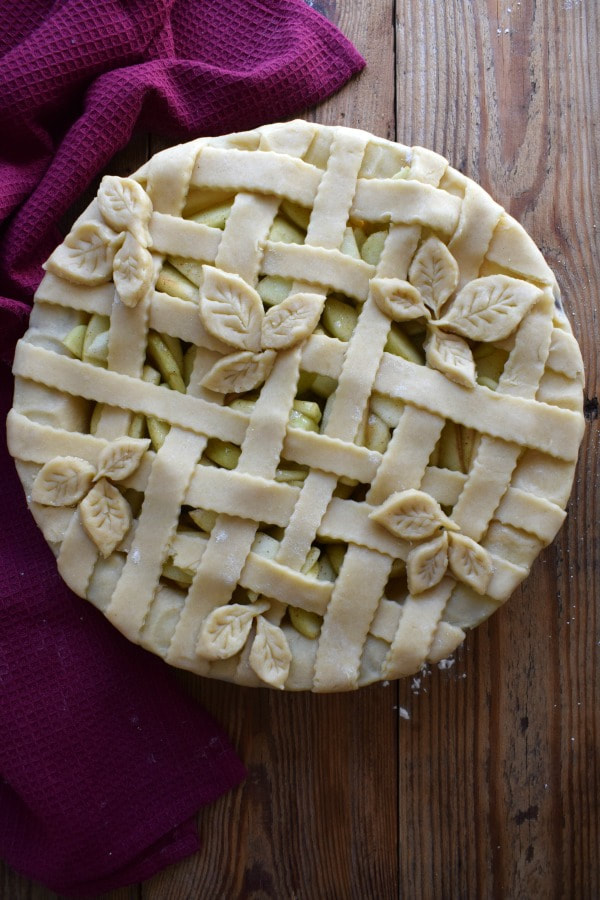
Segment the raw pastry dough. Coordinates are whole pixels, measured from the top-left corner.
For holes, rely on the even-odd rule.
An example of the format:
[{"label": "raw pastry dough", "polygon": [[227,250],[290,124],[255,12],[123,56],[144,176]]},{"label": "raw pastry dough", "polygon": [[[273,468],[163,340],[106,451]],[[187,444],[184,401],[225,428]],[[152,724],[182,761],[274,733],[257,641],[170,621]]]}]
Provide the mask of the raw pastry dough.
[{"label": "raw pastry dough", "polygon": [[424,662],[442,660],[511,594],[562,523],[583,430],[581,356],[561,306],[555,278],[529,237],[484,191],[431,151],[394,144],[361,131],[296,121],[223,137],[202,139],[161,152],[130,178],[105,177],[98,195],[48,261],[26,335],[17,348],[15,402],[9,417],[9,442],[33,514],[55,553],[62,577],[129,637],[177,666],[234,682],[293,690],[337,691],[414,673]]}]

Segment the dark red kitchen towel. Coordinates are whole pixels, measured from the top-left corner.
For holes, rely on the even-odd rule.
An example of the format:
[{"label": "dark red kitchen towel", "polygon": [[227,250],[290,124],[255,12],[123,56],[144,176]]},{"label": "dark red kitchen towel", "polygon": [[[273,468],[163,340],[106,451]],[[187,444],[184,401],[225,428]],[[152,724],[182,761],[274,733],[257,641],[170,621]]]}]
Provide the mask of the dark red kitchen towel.
[{"label": "dark red kitchen towel", "polygon": [[[19,870],[64,895],[87,896],[145,878],[199,847],[193,813],[243,779],[244,769],[223,732],[200,707],[180,693],[165,665],[123,639],[94,608],[69,592],[56,573],[55,561],[26,509],[22,490],[0,435],[0,792],[0,855]],[[41,264],[60,239],[57,222],[94,177],[127,142],[135,128],[181,139],[248,128],[291,116],[331,94],[365,63],[335,27],[300,0],[0,0],[0,357],[9,363],[16,339],[26,327],[31,298],[41,276]],[[0,364],[0,424],[12,401],[9,367]]]},{"label": "dark red kitchen towel", "polygon": [[24,330],[28,308],[13,301],[29,301],[41,277],[41,264],[60,240],[56,222],[117,150],[125,146],[135,128],[180,138],[241,130],[285,118],[327,97],[365,64],[359,54],[332,24],[300,0],[55,0],[1,0],[0,53],[0,181],[0,317],[1,353],[6,360],[16,336]]}]

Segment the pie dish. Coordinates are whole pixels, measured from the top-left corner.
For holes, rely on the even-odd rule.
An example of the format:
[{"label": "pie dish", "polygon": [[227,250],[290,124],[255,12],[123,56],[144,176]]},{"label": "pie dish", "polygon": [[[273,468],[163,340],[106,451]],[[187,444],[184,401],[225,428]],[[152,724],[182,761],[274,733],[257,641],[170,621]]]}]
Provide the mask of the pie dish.
[{"label": "pie dish", "polygon": [[295,121],[222,137],[201,139],[160,152],[130,178],[106,176],[91,204],[47,262],[27,333],[17,347],[15,400],[8,422],[9,442],[31,511],[56,556],[59,573],[76,593],[92,602],[128,637],[179,667],[236,683],[292,690],[339,691],[415,673],[425,663],[443,660],[512,593],[562,524],[583,431],[581,356],[562,307],[555,277],[527,233],[484,190],[429,150],[392,143],[362,131]]}]

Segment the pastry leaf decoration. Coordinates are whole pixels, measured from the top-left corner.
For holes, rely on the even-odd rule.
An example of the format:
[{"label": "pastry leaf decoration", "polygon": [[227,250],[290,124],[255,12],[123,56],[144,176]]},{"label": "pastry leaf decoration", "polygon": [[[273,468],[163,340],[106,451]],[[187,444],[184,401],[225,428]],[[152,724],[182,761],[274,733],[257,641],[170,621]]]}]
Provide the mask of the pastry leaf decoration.
[{"label": "pastry leaf decoration", "polygon": [[221,393],[242,393],[258,386],[265,380],[274,364],[276,351],[291,347],[308,337],[317,325],[321,314],[324,299],[320,294],[296,293],[274,306],[265,314],[260,295],[240,277],[204,264],[199,307],[200,316],[206,329],[216,338],[241,352],[226,355],[213,366],[202,380],[202,386]]},{"label": "pastry leaf decoration", "polygon": [[425,492],[410,489],[390,496],[386,502],[370,513],[370,518],[387,528],[394,535],[415,544],[409,551],[406,560],[407,581],[410,594],[416,596],[436,586],[449,569],[455,579],[463,582],[480,594],[485,594],[493,573],[493,560],[488,551],[466,535],[461,534],[457,525],[446,516],[435,499]]},{"label": "pastry leaf decoration", "polygon": [[143,247],[147,247],[150,242],[147,226],[152,212],[152,204],[148,195],[139,183],[130,178],[121,178],[117,176],[107,175],[102,180],[98,193],[97,201],[101,213],[106,223],[117,231],[129,231],[135,240]]},{"label": "pastry leaf decoration", "polygon": [[67,236],[62,244],[57,247],[45,264],[46,269],[73,282],[93,286],[108,282],[111,276],[114,257],[118,240],[117,235],[103,224],[96,222],[85,222],[75,226]]},{"label": "pastry leaf decoration", "polygon": [[121,481],[130,476],[137,468],[150,442],[146,439],[140,440],[121,438],[105,446],[99,453],[97,467],[86,460],[77,457],[59,456],[49,461],[40,469],[32,488],[32,500],[47,506],[73,506],[78,504],[82,526],[105,558],[109,556],[118,545],[131,526],[132,518],[130,506],[118,489],[108,480]]},{"label": "pastry leaf decoration", "polygon": [[200,294],[200,312],[204,325],[211,334],[225,343],[238,349],[256,352],[260,349],[262,320],[264,316],[263,306],[259,294],[238,275],[227,273],[206,264],[203,268],[204,279]]},{"label": "pastry leaf decoration", "polygon": [[249,656],[249,665],[262,681],[276,688],[283,689],[289,673],[292,656],[287,640],[281,628],[271,623],[260,614],[257,619],[257,632],[252,645]]},{"label": "pastry leaf decoration", "polygon": [[94,480],[104,477],[114,481],[121,481],[129,477],[138,467],[145,452],[151,443],[148,439],[139,440],[123,437],[108,444],[101,452],[98,459],[98,471]]},{"label": "pastry leaf decoration", "polygon": [[456,335],[444,332],[439,329],[430,328],[425,343],[426,359],[429,366],[441,372],[454,381],[466,387],[474,387],[476,382],[475,364],[470,347],[464,339]]},{"label": "pastry leaf decoration", "polygon": [[413,595],[421,593],[439,583],[447,570],[448,562],[448,533],[444,530],[440,535],[415,547],[409,552],[406,563],[407,579],[409,591]]},{"label": "pastry leaf decoration", "polygon": [[129,529],[132,521],[131,508],[118,489],[107,480],[102,477],[94,486],[80,504],[79,509],[82,525],[101,553],[105,558],[109,556],[121,541]]},{"label": "pastry leaf decoration", "polygon": [[381,310],[393,320],[398,322],[407,321],[421,317],[430,318],[429,312],[418,289],[406,281],[392,278],[376,278],[371,280],[371,292],[374,299]]},{"label": "pastry leaf decoration", "polygon": [[473,340],[489,342],[504,339],[513,332],[526,313],[541,296],[541,290],[531,283],[505,275],[493,275],[476,279],[468,283],[458,294],[442,319],[438,320],[438,325]]},{"label": "pastry leaf decoration", "polygon": [[409,280],[419,291],[425,303],[435,315],[439,316],[441,309],[457,287],[459,274],[458,266],[454,258],[444,243],[437,238],[433,236],[424,241],[413,259],[409,271]]},{"label": "pastry leaf decoration", "polygon": [[321,314],[324,298],[318,294],[298,293],[288,297],[280,303],[270,308],[263,320],[261,332],[261,344],[263,348],[282,349],[292,346],[310,335],[318,323]]},{"label": "pastry leaf decoration", "polygon": [[197,653],[206,659],[227,659],[238,653],[246,643],[255,617],[269,608],[269,604],[264,602],[251,605],[229,604],[217,608],[210,613],[204,622],[197,645]]},{"label": "pastry leaf decoration", "polygon": [[243,351],[225,356],[214,365],[204,377],[201,383],[203,387],[221,393],[241,393],[251,390],[264,382],[271,370],[275,359],[275,353],[272,349],[261,353],[253,353],[249,351]]},{"label": "pastry leaf decoration", "polygon": [[462,534],[452,534],[449,538],[449,550],[448,554],[450,570],[455,577],[468,585],[476,592],[482,595],[486,592],[493,570],[492,560],[489,553],[472,539]]},{"label": "pastry leaf decoration", "polygon": [[90,488],[95,472],[95,467],[85,460],[75,457],[66,456],[53,458],[42,467],[33,483],[31,497],[34,502],[53,507],[70,506],[77,504]]},{"label": "pastry leaf decoration", "polygon": [[152,285],[153,271],[153,262],[151,254],[128,232],[121,247],[115,256],[113,266],[113,280],[121,302],[130,307],[135,307],[146,294]]},{"label": "pastry leaf decoration", "polygon": [[393,534],[407,541],[418,541],[429,537],[442,528],[457,529],[456,525],[445,515],[437,501],[427,493],[413,489],[394,493],[380,506],[370,513],[370,518],[382,525]]},{"label": "pastry leaf decoration", "polygon": [[525,315],[541,296],[541,290],[529,282],[501,274],[486,276],[475,279],[467,284],[456,294],[459,278],[459,269],[456,261],[444,243],[434,236],[430,236],[421,244],[410,265],[407,282],[391,278],[374,278],[371,282],[371,296],[380,309],[391,319],[399,322],[423,318],[426,335],[424,346],[427,364],[464,388],[473,389],[477,382],[475,365],[471,349],[466,340],[492,342],[506,338],[515,330]]}]

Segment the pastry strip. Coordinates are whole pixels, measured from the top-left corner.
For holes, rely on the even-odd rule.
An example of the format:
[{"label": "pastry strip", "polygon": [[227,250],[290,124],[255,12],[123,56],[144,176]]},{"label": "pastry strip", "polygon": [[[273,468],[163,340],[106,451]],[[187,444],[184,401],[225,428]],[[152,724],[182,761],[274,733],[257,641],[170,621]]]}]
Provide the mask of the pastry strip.
[{"label": "pastry strip", "polygon": [[[351,543],[348,547],[322,627],[315,662],[315,686],[322,690],[347,688],[356,684],[359,673],[361,655],[371,622],[383,593],[393,559]],[[368,406],[373,384],[389,331],[389,321],[369,295],[362,310],[348,346],[326,429],[326,434],[350,440],[354,438]],[[347,627],[347,663],[335,672],[330,661],[336,654],[339,641],[339,631],[342,621]],[[369,359],[365,361],[362,349],[366,344],[373,349]],[[363,573],[359,578],[358,571]]]},{"label": "pastry strip", "polygon": [[84,530],[78,508],[73,514],[64,535],[57,561],[58,571],[71,589],[81,596],[85,596],[98,558],[98,550],[96,546],[90,539]]},{"label": "pastry strip", "polygon": [[[266,239],[280,202],[278,197],[256,197],[250,194],[239,193],[235,199],[223,233],[215,263],[221,269],[237,273],[249,284],[256,284],[262,256],[261,246]],[[251,235],[252,239],[241,239],[241,235]]]},{"label": "pastry strip", "polygon": [[[284,457],[301,465],[324,464],[344,477],[370,483],[382,456],[366,448],[298,429],[287,428],[283,449]],[[12,410],[8,418],[8,432],[11,452],[23,459],[43,463],[58,455],[75,455],[95,463],[100,452],[109,442],[94,435],[81,434],[37,423]],[[241,442],[248,420],[245,414],[224,408],[227,421],[232,414],[233,420],[223,439]],[[200,469],[195,476],[200,479],[239,477],[240,473]],[[139,490],[144,488],[146,466],[143,462],[141,467],[124,483]],[[269,489],[283,496],[283,492],[298,492],[297,488],[281,484],[273,484]],[[152,459],[153,453],[149,450],[145,457]],[[257,489],[262,489],[260,480]]]},{"label": "pastry strip", "polygon": [[[163,563],[179,518],[180,508],[195,465],[206,445],[206,438],[173,426],[154,459],[130,552],[106,613],[132,640],[138,640],[159,583]],[[148,168],[146,189],[156,212],[171,214],[180,212],[185,202],[192,170],[198,151],[198,143],[179,146],[172,153],[155,155]],[[132,343],[132,371],[124,373],[140,376],[146,352],[148,305],[154,291],[150,290],[142,302],[131,308],[123,307],[117,299],[112,315],[122,319],[119,331],[121,348],[114,350],[115,361],[119,361],[127,341]],[[154,254],[154,284],[163,260]],[[109,341],[109,367],[112,367],[111,346],[112,337]],[[165,496],[164,484],[170,484],[170,489]]]},{"label": "pastry strip", "polygon": [[323,334],[313,335],[306,341],[303,349],[302,368],[306,371],[322,374],[337,380],[342,368],[345,351],[347,344],[337,339],[329,337]]},{"label": "pastry strip", "polygon": [[297,120],[293,122],[272,124],[261,132],[259,146],[260,150],[268,150],[296,157],[303,157],[311,144],[317,132],[317,125],[303,120]]},{"label": "pastry strip", "polygon": [[[123,304],[115,290],[111,318],[108,346],[108,369],[140,379],[146,355],[148,323],[148,311],[151,295],[162,264],[162,258],[153,252],[152,287],[146,292],[146,296],[133,307]],[[148,169],[146,189],[156,212],[179,213],[184,202],[194,161],[197,154],[197,147],[193,143],[181,146],[168,155],[160,154],[153,158]],[[97,434],[102,437],[114,438],[127,433],[131,419],[131,411],[108,406],[102,409],[97,425]]]},{"label": "pastry strip", "polygon": [[213,262],[217,254],[222,237],[222,233],[220,229],[212,227],[176,216],[154,211],[151,218],[149,228],[153,250],[162,254],[207,262]]},{"label": "pastry strip", "polygon": [[263,273],[306,282],[307,272],[311,273],[311,283],[336,291],[363,302],[368,295],[370,278],[375,274],[374,267],[361,260],[354,259],[338,250],[307,245],[276,243],[267,240],[261,269]]},{"label": "pastry strip", "polygon": [[272,194],[289,199],[304,206],[312,206],[322,175],[321,170],[301,160],[270,151],[262,151],[258,152],[234,149],[225,149],[204,146],[192,175],[192,184],[205,187]]},{"label": "pastry strip", "polygon": [[158,292],[154,292],[150,306],[150,328],[162,334],[168,334],[194,344],[198,347],[220,352],[221,355],[226,351],[224,345],[206,331],[202,324],[196,304]]},{"label": "pastry strip", "polygon": [[[148,316],[148,295],[134,308],[130,308],[121,303],[115,290],[110,320],[108,347],[108,367],[110,371],[120,372],[136,379],[140,378],[146,352],[147,322]],[[127,433],[131,419],[131,411],[105,404],[102,409],[96,425],[96,435],[112,440]],[[160,263],[154,259],[154,278],[156,277]]]},{"label": "pastry strip", "polygon": [[286,605],[290,604],[323,615],[331,598],[332,586],[330,582],[310,578],[279,563],[254,553],[250,553],[238,581],[242,586],[279,601]]},{"label": "pastry strip", "polygon": [[487,193],[473,182],[468,182],[466,187],[457,228],[448,244],[448,248],[458,263],[460,275],[458,288],[462,288],[467,282],[477,278],[482,263],[503,210],[501,206],[493,201]]},{"label": "pastry strip", "polygon": [[312,210],[306,237],[305,245],[320,247],[336,251],[342,243],[350,209],[356,188],[357,177],[368,140],[368,135],[362,131],[336,139],[332,142],[327,168],[321,179]]},{"label": "pastry strip", "polygon": [[410,177],[417,181],[437,187],[442,179],[448,167],[448,160],[442,156],[426,148],[416,146],[411,148],[412,157],[410,168]]},{"label": "pastry strip", "polygon": [[528,278],[543,284],[554,285],[556,280],[538,248],[517,222],[504,211],[500,218],[487,251],[486,259],[499,265],[505,269],[523,277]]},{"label": "pastry strip", "polygon": [[384,640],[389,644],[391,644],[397,631],[402,611],[402,605],[397,602],[389,600],[384,597],[380,602],[375,616],[370,626],[369,633],[378,638]]},{"label": "pastry strip", "polygon": [[206,443],[206,438],[178,429],[172,429],[155,457],[147,487],[141,513],[125,566],[106,612],[107,616],[132,640],[137,641],[160,578],[163,563],[178,520],[180,509],[193,471]]},{"label": "pastry strip", "polygon": [[494,515],[498,521],[529,532],[535,535],[545,544],[550,543],[565,519],[566,515],[565,511],[545,498],[539,497],[513,487],[508,489]]},{"label": "pastry strip", "polygon": [[391,226],[385,242],[381,257],[377,267],[377,273],[379,277],[391,277],[406,280],[410,263],[417,249],[421,233],[421,227],[417,225],[405,225],[401,224]]},{"label": "pastry strip", "polygon": [[[357,324],[346,349],[342,368],[325,432],[327,436],[353,441],[368,403],[373,383],[389,330],[389,321],[370,298],[363,307]],[[298,569],[304,561],[312,543],[336,483],[331,475],[327,476],[313,469],[309,474],[303,487],[297,507],[282,540],[278,560]],[[366,370],[362,343],[368,337],[372,343],[372,352]],[[354,162],[359,162],[357,155]]]},{"label": "pastry strip", "polygon": [[36,303],[40,301],[64,306],[93,314],[110,315],[114,296],[114,287],[113,283],[96,286],[79,285],[69,282],[50,272],[46,272],[36,294]]},{"label": "pastry strip", "polygon": [[500,603],[504,602],[528,574],[529,569],[510,562],[503,557],[495,556],[491,553],[493,566],[493,573],[486,591],[486,596]]},{"label": "pastry strip", "polygon": [[[368,299],[362,309],[354,332],[346,350],[345,359],[338,383],[326,429],[327,436],[349,441],[354,440],[368,404],[380,361],[390,328],[389,320],[372,299]],[[372,348],[370,355],[366,358],[363,348],[366,344]]]},{"label": "pastry strip", "polygon": [[[169,647],[168,659],[181,662],[194,657],[197,638],[204,619],[212,610],[228,602],[239,578],[256,533],[258,523],[220,513],[211,532],[207,547],[188,593],[185,606]],[[300,351],[279,356],[253,410],[237,467],[240,472],[250,472],[269,478],[274,476],[297,381]],[[217,266],[238,272],[252,284],[257,278],[263,243],[277,211],[278,201],[274,198],[246,197],[242,194],[237,196],[225,227],[215,262]],[[266,436],[279,432],[279,440],[275,439],[272,458],[266,460],[260,448],[262,428],[257,427],[262,421]],[[199,660],[198,665],[201,671],[208,671],[208,661]],[[265,423],[262,410],[269,410],[271,415]]]},{"label": "pastry strip", "polygon": [[201,139],[166,149],[154,155],[145,168],[146,182],[146,190],[152,202],[153,210],[160,213],[175,215],[179,215],[184,206],[193,173],[197,167],[198,156],[202,153],[204,144]]},{"label": "pastry strip", "polygon": [[[516,443],[505,444],[486,436],[481,439],[472,468],[462,493],[453,510],[452,517],[465,533],[475,540],[480,540],[500,500],[508,485],[520,453],[520,448]],[[553,323],[545,311],[547,301],[541,303],[528,314],[517,334],[514,347],[508,359],[498,385],[498,396],[515,398],[516,394],[526,399],[534,397],[549,350]],[[523,434],[523,440],[533,444],[528,423],[524,420],[520,426],[515,422],[515,436]],[[535,357],[537,363],[532,362],[531,346],[538,347]],[[551,407],[541,407],[537,408],[556,409]]]},{"label": "pastry strip", "polygon": [[408,596],[402,606],[402,612],[398,627],[384,665],[383,674],[388,678],[397,678],[414,673],[427,657],[439,622],[454,585],[453,579],[444,578],[438,585],[416,597]]},{"label": "pastry strip", "polygon": [[447,659],[459,646],[464,640],[466,636],[465,631],[457,626],[449,623],[442,619],[439,622],[431,645],[428,652],[427,661],[435,664]]},{"label": "pastry strip", "polygon": [[[444,426],[444,420],[423,410],[408,406],[404,409],[399,422],[395,429],[366,499],[375,506],[397,491],[420,488],[431,456]],[[400,656],[404,651],[402,645],[402,634],[408,639],[411,635],[399,624],[399,630],[393,643],[395,655]],[[428,624],[431,628],[430,640],[433,641],[438,618],[430,617],[422,623],[422,644],[426,644],[425,633]],[[410,548],[408,543],[399,558],[406,559]],[[419,433],[419,441],[415,443],[414,436]],[[427,656],[425,652],[422,661]],[[388,654],[388,663],[391,658]]]},{"label": "pastry strip", "polygon": [[[315,661],[314,686],[315,691],[330,690],[350,690],[357,687],[362,651],[376,607],[384,591],[392,564],[392,558],[361,547],[351,546],[347,552],[325,615]],[[339,656],[339,647],[342,636],[346,648],[342,661]]]},{"label": "pastry strip", "polygon": [[[419,486],[424,476],[427,465],[444,425],[444,419],[414,407],[406,407],[401,416],[399,424],[395,428],[387,449],[367,496],[367,501],[375,506],[383,502],[391,493]],[[414,441],[414,433],[419,433],[419,443]]]},{"label": "pastry strip", "polygon": [[108,441],[93,435],[74,432],[35,422],[12,409],[7,416],[7,433],[9,448],[12,454],[20,459],[43,464],[57,456],[75,456],[96,464],[100,452],[108,445]]},{"label": "pastry strip", "polygon": [[158,418],[176,425],[240,444],[245,433],[248,417],[229,408],[219,408],[201,399],[171,391],[167,387],[154,385],[75,360],[69,359],[28,343],[22,343],[15,354],[15,373],[24,377],[97,402],[112,403],[117,397],[124,408]]},{"label": "pastry strip", "polygon": [[[366,144],[365,136],[357,135],[349,139],[345,135],[332,144],[327,171],[323,177],[310,220],[306,238],[305,254],[321,254],[322,259],[337,259],[341,267],[349,258],[337,250],[342,241]],[[278,561],[298,570],[303,564],[337,482],[337,477],[312,468],[301,491],[298,503],[283,537],[277,556]],[[339,190],[334,177],[339,172],[342,178]],[[302,277],[306,270],[302,267],[294,277]],[[350,441],[354,439],[355,428],[351,435],[343,435]],[[366,299],[368,289],[368,277],[363,293]],[[346,162],[346,143],[350,152]],[[317,243],[325,245],[315,249]],[[329,427],[324,431],[329,437]]]},{"label": "pastry strip", "polygon": [[420,488],[433,496],[440,505],[445,506],[453,507],[457,501],[467,479],[467,475],[463,473],[433,466],[428,466],[424,473]]},{"label": "pastry strip", "polygon": [[550,348],[546,364],[547,368],[554,370],[583,385],[583,364],[577,343],[571,334],[560,328],[555,327],[552,332]]},{"label": "pastry strip", "polygon": [[[523,433],[523,443],[565,460],[575,460],[583,429],[580,416],[568,410],[564,410],[524,398],[492,391],[485,387],[476,386],[472,391],[450,381],[437,371],[420,366],[418,380],[414,375],[414,364],[403,359],[385,354],[375,384],[375,390],[417,406],[488,435],[508,441]],[[486,404],[482,408],[477,395],[485,391]]]},{"label": "pastry strip", "polygon": [[281,542],[277,558],[280,563],[294,569],[300,569],[304,562],[326,510],[338,480],[336,474],[329,474],[312,469],[301,490],[300,495]]},{"label": "pastry strip", "polygon": [[[564,410],[523,397],[513,396],[476,385],[471,391],[450,381],[440,373],[421,365],[415,373],[415,364],[397,356],[385,353],[373,389],[382,394],[395,397],[432,413],[504,440],[514,439],[515,434],[523,433],[525,441],[533,447],[565,460],[575,460],[583,428],[580,415],[569,410]],[[345,343],[315,335],[307,343],[303,356],[303,368],[307,371],[315,371],[335,378],[341,369]]]},{"label": "pastry strip", "polygon": [[460,199],[428,184],[406,180],[373,179],[358,179],[355,197],[351,212],[353,216],[367,221],[390,220],[395,223],[426,226],[440,231],[446,234],[452,234],[456,229],[459,219],[461,203]]},{"label": "pastry strip", "polygon": [[199,507],[234,515],[236,510],[243,509],[248,519],[281,526],[287,525],[299,493],[299,488],[265,479],[259,476],[246,474],[235,470],[231,471],[210,467],[198,466],[195,472],[184,500],[185,504],[194,507]]}]

